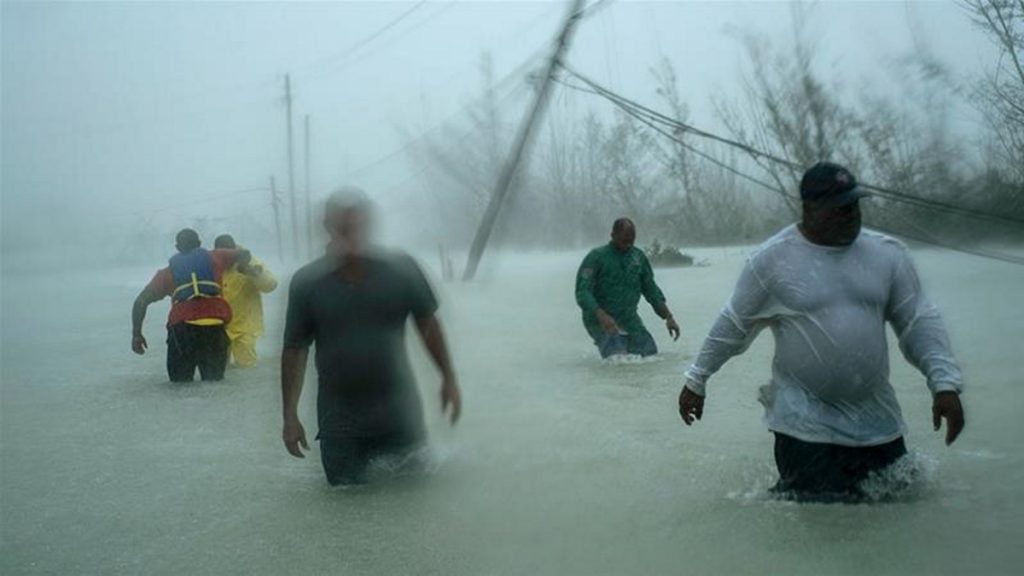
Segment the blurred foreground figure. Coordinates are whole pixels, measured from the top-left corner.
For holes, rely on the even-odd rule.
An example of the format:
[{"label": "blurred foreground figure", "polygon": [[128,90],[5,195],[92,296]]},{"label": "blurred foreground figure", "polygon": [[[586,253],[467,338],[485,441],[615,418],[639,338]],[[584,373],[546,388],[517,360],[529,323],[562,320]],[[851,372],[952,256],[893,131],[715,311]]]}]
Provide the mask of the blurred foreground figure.
[{"label": "blurred foreground figure", "polygon": [[780,478],[774,490],[807,501],[856,501],[864,496],[859,484],[872,473],[884,469],[906,453],[903,436],[907,430],[890,379],[885,323],[891,323],[905,358],[925,375],[933,397],[933,424],[937,431],[943,417],[947,421],[946,444],[952,444],[965,425],[959,396],[963,382],[939,313],[924,295],[907,248],[902,243],[874,231],[861,231],[860,198],[866,195],[844,167],[822,162],[805,172],[801,184],[803,220],[782,230],[751,254],[731,298],[719,316],[693,365],[688,368],[679,401],[680,414],[687,426],[702,416],[706,382],[728,359],[745,351],[763,328],[770,327],[776,343],[772,379],[760,392],[767,426],[775,435],[775,458]]},{"label": "blurred foreground figure", "polygon": [[[226,332],[230,342],[230,354],[233,364],[243,368],[254,366],[257,360],[256,343],[264,329],[263,322],[262,293],[271,293],[277,286],[277,280],[261,261],[254,257],[247,263],[237,263],[224,272],[222,284],[224,298],[230,305],[233,316],[231,322],[226,327]],[[232,236],[226,234],[216,237],[214,245],[216,249],[236,250],[236,244]]]},{"label": "blurred foreground figure", "polygon": [[440,396],[443,411],[451,406],[450,420],[453,425],[461,413],[460,395],[436,311],[439,304],[417,264],[404,253],[384,253],[368,246],[369,202],[359,189],[343,188],[333,193],[326,206],[325,226],[331,238],[326,255],[297,271],[290,284],[281,372],[284,418],[283,441],[290,454],[303,458],[301,447],[309,450],[304,429],[298,418],[298,406],[310,343],[316,343],[315,363],[319,378],[317,407],[322,464],[331,485],[363,483],[368,464],[379,456],[406,456],[422,446],[426,437],[422,406],[405,350],[405,325],[410,316],[442,376]]},{"label": "blurred foreground figure", "polygon": [[638,315],[637,307],[641,294],[659,316],[665,320],[670,335],[677,341],[680,333],[679,327],[666,304],[665,297],[655,282],[652,268],[644,252],[634,246],[636,234],[634,223],[629,218],[620,218],[614,222],[609,243],[590,251],[583,261],[577,273],[575,294],[577,303],[581,307],[584,326],[598,348],[602,358],[627,354],[646,356],[657,354],[657,345]]},{"label": "blurred foreground figure", "polygon": [[198,367],[202,380],[222,380],[227,360],[228,338],[224,327],[232,320],[232,309],[222,296],[222,278],[224,270],[236,264],[246,265],[250,259],[249,252],[242,250],[218,250],[208,251],[202,248],[198,234],[193,229],[183,229],[176,236],[177,254],[170,259],[168,267],[159,270],[135,300],[132,311],[132,350],[142,355],[149,346],[141,331],[148,305],[169,296],[173,298],[167,325],[167,370],[171,382],[191,382]]}]

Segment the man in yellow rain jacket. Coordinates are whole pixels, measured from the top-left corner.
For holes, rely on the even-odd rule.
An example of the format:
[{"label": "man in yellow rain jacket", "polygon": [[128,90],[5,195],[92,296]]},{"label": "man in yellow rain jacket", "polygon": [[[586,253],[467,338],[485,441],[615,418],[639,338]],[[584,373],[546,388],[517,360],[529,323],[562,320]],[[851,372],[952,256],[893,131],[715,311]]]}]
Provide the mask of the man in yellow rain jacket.
[{"label": "man in yellow rain jacket", "polygon": [[[232,322],[227,325],[226,329],[230,342],[230,350],[234,365],[241,367],[251,367],[257,362],[256,342],[263,332],[263,315],[261,294],[273,291],[277,285],[277,280],[261,261],[253,257],[248,264],[236,264],[224,272],[222,279],[222,290],[224,299],[230,304],[233,314]],[[225,234],[215,238],[215,248],[235,249],[236,245],[232,236]]]}]

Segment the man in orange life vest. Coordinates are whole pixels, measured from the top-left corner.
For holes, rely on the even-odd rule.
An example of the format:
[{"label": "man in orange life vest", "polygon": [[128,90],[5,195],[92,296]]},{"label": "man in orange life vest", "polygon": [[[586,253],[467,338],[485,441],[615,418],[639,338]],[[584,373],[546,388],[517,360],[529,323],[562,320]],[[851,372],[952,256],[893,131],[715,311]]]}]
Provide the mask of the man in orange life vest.
[{"label": "man in orange life vest", "polygon": [[167,372],[172,383],[192,381],[197,367],[203,381],[223,379],[228,353],[228,337],[224,326],[231,321],[231,307],[222,297],[221,280],[223,272],[236,263],[247,264],[252,256],[246,250],[218,250],[208,251],[202,248],[198,233],[191,229],[183,229],[176,236],[177,253],[170,259],[168,267],[160,269],[135,300],[132,311],[132,351],[143,355],[148,345],[142,333],[142,327],[148,305],[169,296],[173,298],[167,325]]}]

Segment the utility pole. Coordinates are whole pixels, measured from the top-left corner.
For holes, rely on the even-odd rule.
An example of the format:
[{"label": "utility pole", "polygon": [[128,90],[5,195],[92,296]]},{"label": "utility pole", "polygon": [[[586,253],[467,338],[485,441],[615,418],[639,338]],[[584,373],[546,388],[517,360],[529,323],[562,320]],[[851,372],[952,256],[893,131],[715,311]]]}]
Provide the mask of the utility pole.
[{"label": "utility pole", "polygon": [[305,225],[307,234],[307,255],[312,258],[314,254],[313,243],[313,231],[314,225],[312,216],[311,193],[310,170],[310,118],[308,113],[304,118],[304,135],[305,201]]},{"label": "utility pole", "polygon": [[278,252],[279,258],[283,263],[284,259],[282,238],[279,211],[279,201],[276,188],[275,178],[270,175],[269,182],[270,180],[271,202],[273,209],[276,234]]},{"label": "utility pole", "polygon": [[290,79],[290,75],[286,73],[285,80],[285,94],[287,121],[287,142],[288,164],[288,188],[290,200],[291,216],[291,223],[293,234],[294,252],[294,256],[297,261],[300,257],[299,235],[297,217],[297,202],[295,194],[294,177],[294,160],[293,137],[292,114],[292,97]]},{"label": "utility pole", "polygon": [[571,5],[561,32],[557,38],[534,102],[520,126],[512,152],[500,174],[485,213],[473,241],[463,279],[465,281],[471,280],[474,276],[502,205],[507,195],[525,150],[532,141],[535,126],[544,113],[550,94],[555,72],[567,52],[575,28],[583,13],[584,0],[572,0]]}]

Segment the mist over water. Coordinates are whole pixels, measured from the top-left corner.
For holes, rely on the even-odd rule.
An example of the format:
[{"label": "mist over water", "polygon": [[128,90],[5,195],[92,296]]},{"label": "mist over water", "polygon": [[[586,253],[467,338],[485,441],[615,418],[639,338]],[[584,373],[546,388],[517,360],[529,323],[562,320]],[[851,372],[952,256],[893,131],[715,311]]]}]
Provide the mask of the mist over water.
[{"label": "mist over water", "polygon": [[[439,255],[447,254],[456,279],[540,80],[542,66],[567,9],[564,2],[429,2],[249,3],[1,3],[0,203],[0,574],[267,574],[758,574],[1019,574],[1024,566],[1024,391],[1021,366],[1024,281],[1024,125],[1009,56],[967,7],[988,2],[589,2],[565,63],[549,105],[512,186],[474,280],[445,280]],[[864,224],[908,240],[926,292],[941,312],[965,378],[966,431],[950,448],[932,428],[932,394],[889,337],[891,379],[908,427],[906,457],[865,483],[862,504],[807,504],[770,492],[778,476],[757,390],[770,379],[774,345],[768,330],[710,380],[703,420],[686,428],[676,403],[684,377],[755,244],[797,218],[799,173],[822,158],[847,162],[860,182],[882,187],[864,206]],[[440,411],[439,376],[411,323],[406,342],[423,402],[430,442],[411,455],[374,462],[367,486],[329,487],[317,445],[316,372],[311,359],[299,411],[312,447],[303,460],[291,457],[282,444],[281,355],[289,281],[300,265],[324,252],[323,199],[343,183],[366,189],[383,243],[412,252],[434,287],[463,399],[462,420],[452,428]],[[254,369],[229,369],[223,382],[169,383],[165,366],[167,298],[148,307],[145,356],[131,353],[131,301],[174,252],[173,237],[184,226],[197,230],[207,248],[224,232],[265,262],[281,284],[263,299],[266,319]],[[655,271],[683,335],[675,343],[645,301],[639,312],[660,347],[657,356],[601,359],[582,324],[573,281],[587,250],[607,241],[612,218],[634,219],[640,247],[681,248],[697,265]],[[294,174],[288,178],[286,99],[292,103]],[[311,153],[305,153],[303,124],[309,114]],[[639,104],[664,115],[653,126]],[[690,123],[720,137],[698,139]]]},{"label": "mist over water", "polygon": [[[393,462],[377,470],[377,484],[331,489],[324,480],[316,448],[299,462],[281,447],[277,360],[285,293],[266,297],[268,336],[260,343],[261,363],[250,371],[231,370],[223,383],[167,384],[158,322],[146,326],[152,348],[144,358],[131,355],[122,318],[147,269],[102,270],[74,276],[79,289],[67,292],[63,275],[3,275],[2,572],[6,574],[240,574],[319,573],[518,574],[724,573],[853,574],[1013,573],[1023,559],[1018,543],[1024,534],[1024,455],[1021,451],[1019,364],[1005,346],[1024,319],[1017,305],[1024,269],[932,249],[914,251],[924,282],[946,318],[956,352],[965,369],[968,429],[951,449],[931,429],[929,393],[920,375],[893,355],[893,381],[910,430],[906,440],[911,453],[890,479],[874,482],[881,505],[797,504],[768,496],[775,477],[771,437],[762,426],[756,388],[769,377],[772,340],[763,334],[750,351],[727,365],[711,384],[703,422],[685,429],[675,410],[682,374],[734,282],[747,249],[694,250],[709,267],[656,271],[684,333],[674,345],[648,308],[640,311],[662,350],[656,358],[635,362],[601,362],[585,335],[572,299],[573,273],[583,253],[495,254],[475,283],[439,282],[435,257],[420,255],[442,300],[441,311],[464,392],[464,419],[452,430],[440,417],[436,375],[416,337],[408,339],[430,427],[430,447],[413,469],[396,474]],[[316,427],[311,377],[300,410],[308,431]],[[889,487],[907,481],[912,487],[889,498]],[[160,319],[164,305],[157,304],[150,320]]]}]

